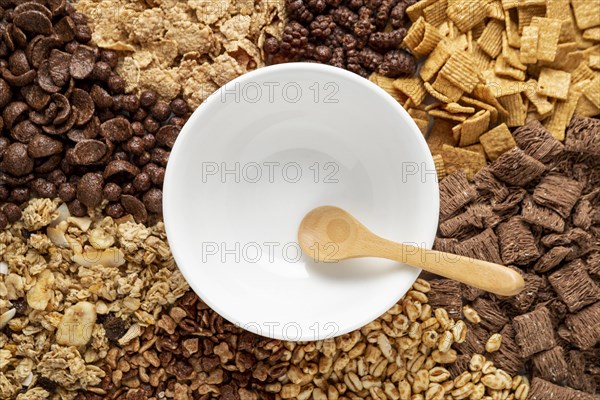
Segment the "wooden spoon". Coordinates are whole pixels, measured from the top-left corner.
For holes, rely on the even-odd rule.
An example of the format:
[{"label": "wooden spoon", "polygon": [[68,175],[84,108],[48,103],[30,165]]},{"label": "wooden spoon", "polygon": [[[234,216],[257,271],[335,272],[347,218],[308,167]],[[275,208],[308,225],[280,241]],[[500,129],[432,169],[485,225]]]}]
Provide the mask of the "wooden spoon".
[{"label": "wooden spoon", "polygon": [[376,235],[370,231],[350,214],[344,210],[333,206],[323,206],[310,211],[301,222],[298,234],[299,243],[305,254],[312,255],[316,261],[333,262],[347,259],[365,257],[378,257],[398,261],[502,296],[511,296],[520,293],[524,287],[524,281],[519,273],[509,268],[489,262],[389,241]]}]

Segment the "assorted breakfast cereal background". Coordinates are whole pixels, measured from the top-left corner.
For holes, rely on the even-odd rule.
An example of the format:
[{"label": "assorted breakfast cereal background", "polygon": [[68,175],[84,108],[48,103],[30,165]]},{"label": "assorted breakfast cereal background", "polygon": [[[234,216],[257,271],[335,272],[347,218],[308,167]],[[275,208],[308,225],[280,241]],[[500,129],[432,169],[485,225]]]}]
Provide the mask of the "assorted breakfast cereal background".
[{"label": "assorted breakfast cereal background", "polygon": [[[600,119],[600,1],[596,0],[125,0],[0,0],[0,399],[56,399],[208,399],[241,400],[275,399],[472,400],[597,400],[600,390]],[[440,223],[434,248],[512,266],[523,274],[527,289],[516,297],[502,298],[433,276],[422,276],[404,298],[382,316],[361,329],[337,338],[314,342],[288,342],[256,336],[224,320],[192,293],[171,256],[161,216],[164,173],[174,141],[193,110],[221,85],[247,72],[267,65],[295,61],[325,63],[352,71],[379,85],[408,110],[430,145],[440,180]]]}]

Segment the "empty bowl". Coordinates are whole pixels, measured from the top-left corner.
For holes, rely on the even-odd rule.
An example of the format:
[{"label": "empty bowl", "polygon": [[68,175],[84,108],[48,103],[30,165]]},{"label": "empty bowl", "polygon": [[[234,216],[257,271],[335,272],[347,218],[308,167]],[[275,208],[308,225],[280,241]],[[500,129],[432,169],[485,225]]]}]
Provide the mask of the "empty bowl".
[{"label": "empty bowl", "polygon": [[311,254],[303,254],[297,242],[298,227],[305,214],[316,206],[333,205],[346,209],[377,234],[396,241],[431,247],[437,227],[439,206],[437,178],[433,161],[423,136],[408,114],[391,96],[371,82],[345,70],[319,64],[293,63],[262,68],[235,79],[209,97],[193,114],[179,135],[172,151],[165,176],[163,208],[168,239],[177,264],[193,290],[212,308],[229,321],[260,335],[287,340],[317,340],[337,336],[359,328],[381,315],[405,294],[419,275],[420,270],[387,260],[367,258],[334,263],[315,262]]}]

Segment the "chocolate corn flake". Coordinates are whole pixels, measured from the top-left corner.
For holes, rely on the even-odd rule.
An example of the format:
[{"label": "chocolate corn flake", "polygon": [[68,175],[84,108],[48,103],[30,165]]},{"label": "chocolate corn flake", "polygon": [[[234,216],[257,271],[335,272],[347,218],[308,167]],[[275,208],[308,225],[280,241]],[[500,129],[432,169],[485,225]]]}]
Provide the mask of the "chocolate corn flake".
[{"label": "chocolate corn flake", "polygon": [[552,322],[550,316],[550,311],[543,306],[533,311],[513,318],[513,327],[515,331],[515,340],[521,350],[521,357],[525,358],[541,351],[550,349],[556,345],[556,341]]},{"label": "chocolate corn flake", "polygon": [[571,121],[567,127],[565,142],[565,146],[568,151],[581,153],[596,156],[600,155],[600,120],[597,119],[575,116]]},{"label": "chocolate corn flake", "polygon": [[539,121],[534,120],[518,128],[513,132],[513,136],[518,145],[525,153],[541,162],[545,163],[553,161],[557,156],[561,154],[564,149],[563,144],[552,136]]},{"label": "chocolate corn flake", "polygon": [[577,201],[583,189],[582,185],[577,181],[558,174],[549,174],[542,179],[533,192],[533,200],[538,204],[549,208],[555,211],[564,218],[568,217],[573,207]]},{"label": "chocolate corn flake", "polygon": [[431,290],[428,294],[429,304],[434,308],[445,308],[450,317],[456,319],[460,319],[462,315],[462,305],[463,307],[460,282],[448,279],[436,279],[434,280],[430,280]]},{"label": "chocolate corn flake", "polygon": [[461,170],[450,175],[440,183],[440,215],[443,220],[447,218],[459,210],[474,199],[476,195],[476,192],[472,185],[470,185],[464,172]]},{"label": "chocolate corn flake", "polygon": [[536,263],[533,268],[536,272],[540,273],[544,273],[550,271],[560,264],[571,251],[569,247],[558,246],[552,248],[541,257]]},{"label": "chocolate corn flake", "polygon": [[487,167],[481,170],[474,176],[473,181],[478,193],[478,198],[481,200],[488,200],[493,204],[503,201],[509,195],[509,191],[505,184],[497,180]]},{"label": "chocolate corn flake", "polygon": [[520,313],[524,313],[527,312],[536,300],[542,284],[542,278],[536,274],[530,273],[525,273],[524,275],[525,287],[521,293],[511,297],[507,297],[505,301],[511,305],[514,309]]},{"label": "chocolate corn flake", "polygon": [[525,222],[533,225],[537,225],[549,230],[557,232],[564,232],[565,223],[564,219],[558,214],[552,210],[538,205],[534,202],[531,196],[527,196],[522,202],[521,216]]},{"label": "chocolate corn flake", "polygon": [[528,400],[546,400],[550,399],[555,400],[592,400],[595,396],[566,387],[559,386],[540,378],[536,378],[532,379]]},{"label": "chocolate corn flake", "polygon": [[600,277],[600,252],[596,252],[589,255],[586,263],[588,272],[590,275],[594,275]]},{"label": "chocolate corn flake", "polygon": [[488,355],[490,360],[492,360],[498,367],[503,369],[511,374],[523,373],[523,360],[520,355],[520,350],[515,341],[515,332],[511,324],[507,324],[500,332],[502,336],[502,344],[498,350]]},{"label": "chocolate corn flake", "polygon": [[494,332],[500,331],[509,321],[496,302],[482,298],[478,298],[473,302],[472,306],[481,318],[480,325],[489,331]]},{"label": "chocolate corn flake", "polygon": [[585,265],[580,259],[573,262],[551,274],[549,280],[561,300],[567,304],[569,311],[574,312],[585,306],[600,300],[600,287],[592,280],[587,272]]},{"label": "chocolate corn flake", "polygon": [[474,204],[469,206],[468,206],[466,211],[442,223],[439,228],[442,235],[449,237],[456,237],[461,236],[470,231],[477,228],[479,229],[496,226],[500,222],[500,218],[495,214],[493,212],[491,206],[483,204]]},{"label": "chocolate corn flake", "polygon": [[512,264],[523,265],[539,258],[540,254],[536,241],[529,227],[521,217],[513,217],[509,220],[499,225],[497,229],[501,249],[502,259],[506,264]]},{"label": "chocolate corn flake", "polygon": [[491,172],[499,179],[511,185],[523,186],[539,177],[546,169],[544,165],[532,157],[523,152],[520,148],[516,147],[503,154],[494,162],[490,166]]},{"label": "chocolate corn flake", "polygon": [[456,254],[487,261],[494,263],[502,263],[502,261],[498,245],[498,238],[491,228],[484,229],[484,231],[461,242],[455,249]]},{"label": "chocolate corn flake", "polygon": [[485,346],[488,339],[490,335],[489,332],[479,325],[468,323],[467,327],[468,327],[466,336],[464,342],[455,344],[454,348],[463,355],[482,354],[485,352]]},{"label": "chocolate corn flake", "polygon": [[533,356],[533,363],[535,374],[546,380],[556,383],[559,383],[568,378],[568,365],[565,356],[564,350],[561,346],[557,346],[549,350],[541,352]]}]

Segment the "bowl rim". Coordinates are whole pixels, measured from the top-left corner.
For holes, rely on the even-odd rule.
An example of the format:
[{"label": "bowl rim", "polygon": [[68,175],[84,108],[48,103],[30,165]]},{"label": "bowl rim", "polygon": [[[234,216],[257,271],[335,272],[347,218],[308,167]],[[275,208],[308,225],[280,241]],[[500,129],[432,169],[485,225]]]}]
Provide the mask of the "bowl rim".
[{"label": "bowl rim", "polygon": [[[214,311],[233,324],[243,328],[252,322],[237,318],[224,310],[207,296],[201,287],[186,268],[182,266],[187,262],[175,245],[169,241],[169,237],[180,236],[174,232],[180,229],[167,222],[171,219],[171,215],[177,213],[177,196],[172,194],[175,190],[174,177],[176,166],[174,161],[178,155],[188,150],[184,143],[193,131],[193,127],[199,124],[203,116],[221,103],[220,92],[237,84],[242,85],[248,81],[276,72],[308,71],[326,73],[338,78],[352,81],[374,92],[389,104],[405,122],[416,139],[417,145],[424,158],[427,167],[435,169],[433,158],[424,136],[412,118],[403,106],[386,91],[368,79],[344,69],[324,64],[301,62],[286,63],[262,67],[244,74],[230,81],[215,91],[197,107],[181,130],[171,151],[170,160],[166,167],[163,189],[163,221],[169,246],[177,267],[190,287],[200,299]],[[384,304],[384,308],[365,316],[339,329],[332,337],[336,337],[361,328],[385,313],[411,290],[412,285],[396,300],[391,304]],[[439,222],[439,182],[437,178],[431,184],[434,198],[432,211],[433,215],[426,229],[432,232],[431,237],[427,242],[427,247],[432,248]],[[267,333],[251,331],[262,336],[283,340],[291,340],[282,335],[275,329],[269,329]],[[321,337],[316,337],[303,334],[293,341],[312,341],[325,339]],[[415,282],[419,276],[421,269],[413,268],[418,272],[415,276]]]}]

